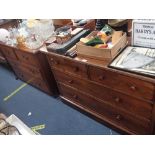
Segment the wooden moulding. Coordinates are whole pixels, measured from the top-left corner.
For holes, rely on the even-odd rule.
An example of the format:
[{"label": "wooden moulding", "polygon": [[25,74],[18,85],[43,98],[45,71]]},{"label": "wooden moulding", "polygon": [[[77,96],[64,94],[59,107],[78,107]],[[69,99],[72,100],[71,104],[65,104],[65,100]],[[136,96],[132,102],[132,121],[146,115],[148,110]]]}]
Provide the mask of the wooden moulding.
[{"label": "wooden moulding", "polygon": [[[118,53],[120,53],[123,48],[127,45],[127,38],[126,33],[123,33],[122,37],[120,38],[112,48],[109,48],[101,49],[89,46],[84,45],[82,42],[78,42],[76,45],[77,49],[77,53],[78,55],[83,57],[90,58],[98,60],[102,60],[106,61],[105,60],[109,61],[113,59]],[[93,32],[89,34],[86,38],[88,38],[92,36],[95,36],[96,35],[98,31],[93,31]]]}]

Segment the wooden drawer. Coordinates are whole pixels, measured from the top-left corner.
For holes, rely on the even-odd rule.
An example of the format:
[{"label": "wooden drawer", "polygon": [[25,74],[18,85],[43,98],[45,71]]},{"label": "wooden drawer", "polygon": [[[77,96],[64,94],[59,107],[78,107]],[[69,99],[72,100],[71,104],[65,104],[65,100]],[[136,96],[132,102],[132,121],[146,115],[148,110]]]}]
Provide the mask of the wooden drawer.
[{"label": "wooden drawer", "polygon": [[88,77],[87,74],[87,66],[85,64],[81,63],[78,62],[73,60],[64,58],[65,57],[49,55],[48,57],[50,65],[53,68],[58,68],[56,69],[60,70],[64,72],[67,72],[75,75],[79,77],[87,78]]},{"label": "wooden drawer", "polygon": [[60,92],[62,96],[73,102],[77,105],[81,106],[83,110],[90,112],[94,115],[101,118],[102,119],[107,122],[122,130],[127,131],[130,133],[141,134],[150,134],[151,131],[150,126],[150,121],[144,121],[137,119],[134,117],[118,109],[113,107],[110,105],[95,99],[92,97],[82,93],[80,90],[80,92],[65,85],[61,84],[59,84]]},{"label": "wooden drawer", "polygon": [[63,83],[77,89],[77,90],[82,91],[104,101],[105,102],[125,111],[139,117],[142,117],[146,119],[150,120],[152,115],[152,109],[153,105],[142,100],[137,99],[133,97],[128,96],[118,92],[102,86],[103,85],[98,85],[88,80],[81,79],[74,76],[68,75],[58,71],[54,70],[53,70],[55,77],[55,78],[58,82]]},{"label": "wooden drawer", "polygon": [[3,55],[1,51],[1,48],[0,50],[0,56],[3,57]]},{"label": "wooden drawer", "polygon": [[43,82],[43,80],[39,78],[32,76],[27,72],[22,70],[19,68],[15,68],[14,70],[18,78],[36,87],[50,94],[51,94],[51,92],[47,86],[45,82]]},{"label": "wooden drawer", "polygon": [[26,52],[21,50],[15,50],[16,53],[18,57],[19,61],[24,62],[24,63],[38,67],[39,63],[38,64],[37,56],[35,54]]},{"label": "wooden drawer", "polygon": [[40,69],[37,68],[32,66],[20,63],[16,61],[14,61],[10,59],[8,59],[9,62],[13,68],[13,69],[18,68],[18,70],[20,70],[22,72],[27,72],[29,75],[40,78],[41,79],[42,79],[42,75],[41,74]]},{"label": "wooden drawer", "polygon": [[1,45],[0,49],[1,47],[1,50],[5,56],[6,58],[10,58],[16,60],[17,60],[17,57],[14,51],[11,47],[2,47]]},{"label": "wooden drawer", "polygon": [[126,75],[122,75],[117,72],[117,73],[110,71],[102,69],[95,67],[90,66],[89,69],[89,75],[91,80],[99,83],[116,90],[121,91],[121,92],[137,98],[143,99],[147,100],[152,101],[154,102],[155,96],[155,88],[154,84],[139,79],[133,78],[135,77],[130,77]]}]

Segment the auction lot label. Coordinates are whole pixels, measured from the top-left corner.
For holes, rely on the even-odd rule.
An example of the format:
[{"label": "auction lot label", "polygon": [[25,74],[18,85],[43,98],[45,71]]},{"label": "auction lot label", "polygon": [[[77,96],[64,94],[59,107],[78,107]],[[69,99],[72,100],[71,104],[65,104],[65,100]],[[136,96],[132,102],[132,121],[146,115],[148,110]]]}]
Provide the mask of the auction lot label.
[{"label": "auction lot label", "polygon": [[133,20],[132,31],[133,29],[132,34],[132,45],[135,46],[147,47],[151,48],[155,48],[155,20],[154,22],[146,23],[140,21],[140,22],[135,21],[135,23]]}]

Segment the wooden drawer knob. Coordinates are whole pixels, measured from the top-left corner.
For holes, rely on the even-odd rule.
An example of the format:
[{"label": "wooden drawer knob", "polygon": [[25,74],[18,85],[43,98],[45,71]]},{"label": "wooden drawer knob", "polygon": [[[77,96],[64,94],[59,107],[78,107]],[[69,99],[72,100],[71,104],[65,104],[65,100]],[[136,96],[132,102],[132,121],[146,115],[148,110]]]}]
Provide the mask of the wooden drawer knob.
[{"label": "wooden drawer knob", "polygon": [[35,73],[36,72],[32,69],[30,69],[30,73],[31,71],[34,75]]},{"label": "wooden drawer knob", "polygon": [[130,86],[130,89],[134,91],[136,90],[136,87],[134,86]]},{"label": "wooden drawer knob", "polygon": [[78,96],[77,95],[73,95],[74,100],[75,99],[78,99]]},{"label": "wooden drawer knob", "polygon": [[120,101],[121,101],[119,97],[116,97],[115,100],[118,104]]},{"label": "wooden drawer knob", "polygon": [[73,82],[73,80],[69,80],[68,83],[72,84]]},{"label": "wooden drawer knob", "polygon": [[101,77],[100,75],[98,79],[100,80],[104,80],[105,78],[105,76],[101,75]]},{"label": "wooden drawer knob", "polygon": [[74,69],[75,72],[79,71],[79,69],[80,68],[76,67]]},{"label": "wooden drawer knob", "polygon": [[54,59],[53,58],[50,59],[53,63]]},{"label": "wooden drawer knob", "polygon": [[122,116],[121,118],[121,115],[118,114],[116,117],[117,120],[121,120]]}]

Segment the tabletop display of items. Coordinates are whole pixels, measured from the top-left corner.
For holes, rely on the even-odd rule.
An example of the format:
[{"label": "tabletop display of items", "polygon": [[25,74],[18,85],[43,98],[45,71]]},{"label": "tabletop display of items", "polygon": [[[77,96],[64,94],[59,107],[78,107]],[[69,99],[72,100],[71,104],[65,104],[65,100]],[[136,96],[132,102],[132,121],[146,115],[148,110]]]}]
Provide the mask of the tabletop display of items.
[{"label": "tabletop display of items", "polygon": [[47,40],[53,35],[54,29],[53,23],[52,20],[45,20],[41,19],[43,20],[23,20],[19,22],[17,27],[12,27],[7,30],[5,29],[0,29],[0,42],[4,43],[4,44],[17,47],[23,49],[30,49],[34,50],[40,48],[45,42]]},{"label": "tabletop display of items", "polygon": [[116,31],[109,26],[110,25],[106,25],[99,31],[92,31],[87,37],[83,38],[81,38],[79,43],[77,43],[77,54],[82,56],[99,60],[110,60],[116,56],[126,45],[127,44],[127,40],[126,33],[123,33],[123,31]]}]

